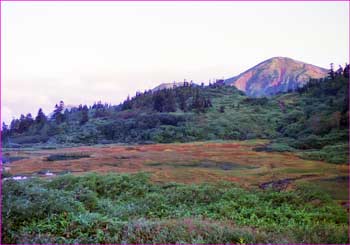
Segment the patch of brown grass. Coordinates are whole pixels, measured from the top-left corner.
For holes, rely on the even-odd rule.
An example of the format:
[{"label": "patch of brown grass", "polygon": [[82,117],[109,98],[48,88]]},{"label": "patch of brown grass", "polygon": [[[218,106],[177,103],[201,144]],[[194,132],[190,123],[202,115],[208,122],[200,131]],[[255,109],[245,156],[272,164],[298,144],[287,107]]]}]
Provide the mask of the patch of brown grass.
[{"label": "patch of brown grass", "polygon": [[[41,150],[35,152],[18,151],[9,153],[29,157],[29,159],[24,159],[10,164],[10,173],[16,175],[36,173],[43,170],[49,170],[55,173],[67,171],[77,174],[89,172],[111,173],[109,172],[128,173],[143,171],[152,173],[152,180],[156,182],[178,182],[187,183],[214,182],[224,180],[238,183],[244,186],[256,186],[260,183],[282,178],[300,178],[314,180],[335,177],[342,175],[348,175],[348,167],[344,165],[335,165],[317,161],[304,160],[292,153],[279,153],[257,152],[252,148],[267,142],[262,140],[254,141],[230,142],[200,142],[180,144],[161,144],[130,146],[122,146],[112,145],[104,148],[89,146],[63,149]],[[234,169],[228,170],[199,167],[190,167],[194,163],[202,162],[231,163],[254,168]],[[89,154],[91,158],[46,162],[46,157],[52,154],[65,154],[63,153],[83,154]],[[180,162],[181,166],[173,165]],[[184,162],[190,166],[183,166]],[[306,173],[308,177],[303,177]],[[339,187],[344,189],[344,185]]]}]

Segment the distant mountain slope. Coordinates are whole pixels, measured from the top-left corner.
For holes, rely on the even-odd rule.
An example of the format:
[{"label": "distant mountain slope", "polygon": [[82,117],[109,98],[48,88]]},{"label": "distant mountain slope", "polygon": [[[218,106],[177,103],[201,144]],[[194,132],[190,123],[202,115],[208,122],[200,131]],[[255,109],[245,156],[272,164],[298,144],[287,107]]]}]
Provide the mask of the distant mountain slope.
[{"label": "distant mountain slope", "polygon": [[[163,83],[159,85],[152,89],[153,92],[164,89],[167,89],[176,87],[180,87],[184,86],[184,82],[173,82],[171,83]],[[198,84],[193,83],[194,86],[195,84],[195,86]],[[190,84],[189,82],[188,84]]]},{"label": "distant mountain slope", "polygon": [[283,92],[303,86],[308,82],[310,78],[322,78],[328,75],[327,74],[328,70],[323,68],[319,67],[289,58],[283,57],[274,57],[264,61],[242,73],[237,76],[225,80],[226,84],[232,85],[245,92],[249,96],[257,97],[262,96],[268,96],[279,92]]}]

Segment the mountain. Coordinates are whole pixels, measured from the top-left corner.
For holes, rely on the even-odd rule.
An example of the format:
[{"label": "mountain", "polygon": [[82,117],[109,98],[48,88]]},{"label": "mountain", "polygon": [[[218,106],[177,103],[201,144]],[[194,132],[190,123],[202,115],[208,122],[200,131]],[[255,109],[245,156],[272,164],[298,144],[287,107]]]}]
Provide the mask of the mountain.
[{"label": "mountain", "polygon": [[274,57],[260,63],[237,76],[225,80],[226,84],[234,86],[243,91],[249,96],[255,97],[268,96],[279,92],[283,92],[300,87],[306,84],[309,80],[311,78],[319,79],[327,76],[328,70],[323,68],[285,57]]}]

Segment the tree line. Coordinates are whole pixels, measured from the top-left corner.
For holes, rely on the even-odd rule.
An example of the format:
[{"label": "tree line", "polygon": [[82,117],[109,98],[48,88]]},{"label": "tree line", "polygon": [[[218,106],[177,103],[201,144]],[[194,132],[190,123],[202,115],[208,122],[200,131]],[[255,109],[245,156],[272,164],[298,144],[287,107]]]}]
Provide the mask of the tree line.
[{"label": "tree line", "polygon": [[[22,115],[18,118],[14,118],[9,125],[3,122],[1,132],[4,141],[9,137],[18,135],[27,134],[33,135],[42,133],[42,131],[49,135],[54,135],[57,131],[57,127],[63,123],[72,124],[76,124],[82,126],[88,122],[92,118],[111,118],[115,117],[117,113],[129,110],[144,110],[152,112],[166,113],[180,111],[187,112],[192,111],[198,113],[203,113],[212,106],[211,98],[205,96],[203,92],[206,88],[203,84],[200,86],[185,82],[183,86],[176,87],[169,89],[164,89],[156,91],[146,91],[143,93],[137,92],[135,96],[131,98],[129,96],[121,103],[117,105],[104,104],[100,101],[93,104],[92,106],[82,105],[68,109],[62,101],[55,105],[53,112],[46,116],[44,112],[40,107],[35,119],[30,112],[26,115]],[[207,88],[215,86],[215,84],[210,84]]]}]

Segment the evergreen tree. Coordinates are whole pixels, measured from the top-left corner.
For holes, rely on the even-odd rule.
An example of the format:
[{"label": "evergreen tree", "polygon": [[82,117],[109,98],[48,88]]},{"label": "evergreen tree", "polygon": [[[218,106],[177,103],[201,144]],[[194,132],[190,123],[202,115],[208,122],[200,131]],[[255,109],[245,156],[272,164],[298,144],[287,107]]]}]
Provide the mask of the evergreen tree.
[{"label": "evergreen tree", "polygon": [[163,112],[163,108],[165,101],[165,99],[162,93],[158,92],[154,97],[153,109],[156,111],[161,112]]},{"label": "evergreen tree", "polygon": [[33,126],[34,120],[32,116],[31,113],[28,113],[26,116],[25,121],[26,119],[26,125],[28,129],[32,124]]},{"label": "evergreen tree", "polygon": [[67,121],[69,124],[69,119],[70,113],[68,109],[65,109],[63,115],[63,121]]},{"label": "evergreen tree", "polygon": [[333,65],[333,63],[331,63],[330,66],[330,71],[328,72],[329,76],[333,81],[335,77],[335,75]]},{"label": "evergreen tree", "polygon": [[206,101],[205,106],[207,108],[212,107],[212,103],[209,97]]},{"label": "evergreen tree", "polygon": [[200,112],[204,113],[207,109],[208,108],[212,106],[211,103],[210,99],[206,99],[203,95],[202,96],[197,88],[194,93],[193,99],[192,102],[192,109],[193,109],[198,113]]},{"label": "evergreen tree", "polygon": [[346,62],[345,67],[343,73],[343,75],[345,78],[349,78],[349,68],[350,68],[348,64]]},{"label": "evergreen tree", "polygon": [[5,132],[9,130],[8,125],[7,126],[5,122],[3,122],[2,125],[2,132]]},{"label": "evergreen tree", "polygon": [[19,121],[18,133],[24,133],[26,131],[33,125],[34,121],[31,114],[29,113],[25,116],[22,114]]},{"label": "evergreen tree", "polygon": [[47,122],[47,118],[45,114],[44,114],[42,109],[40,108],[37,115],[35,119],[35,123],[38,124],[43,124]]},{"label": "evergreen tree", "polygon": [[343,71],[344,71],[341,65],[339,65],[339,67],[337,71],[336,72],[336,76],[340,76],[343,75]]},{"label": "evergreen tree", "polygon": [[88,108],[85,104],[84,107],[82,109],[82,113],[80,121],[80,125],[82,125],[86,123],[86,121],[87,123],[89,119],[88,112]]},{"label": "evergreen tree", "polygon": [[64,106],[64,102],[62,101],[61,100],[58,106],[56,103],[55,108],[55,109],[52,116],[52,119],[55,120],[56,124],[61,124],[64,120],[64,116],[63,112]]},{"label": "evergreen tree", "polygon": [[165,103],[163,107],[165,108],[163,108],[165,112],[175,112],[176,110],[176,104],[174,94],[172,90],[168,90],[165,94],[166,94],[165,99]]},{"label": "evergreen tree", "polygon": [[7,142],[9,134],[9,129],[8,125],[5,124],[5,122],[2,123],[1,134],[1,138],[3,142]]},{"label": "evergreen tree", "polygon": [[182,111],[186,112],[187,110],[186,99],[184,95],[183,97],[182,93],[180,97],[179,95],[179,106]]},{"label": "evergreen tree", "polygon": [[20,123],[19,119],[14,119],[11,121],[10,128],[10,134],[12,135],[16,133],[18,133],[19,129],[19,125]]},{"label": "evergreen tree", "polygon": [[22,113],[19,120],[18,133],[20,133],[20,134],[24,132],[26,128],[26,118]]},{"label": "evergreen tree", "polygon": [[128,96],[126,100],[123,102],[122,107],[121,109],[123,110],[127,110],[132,109],[132,103],[130,99],[130,96]]}]

